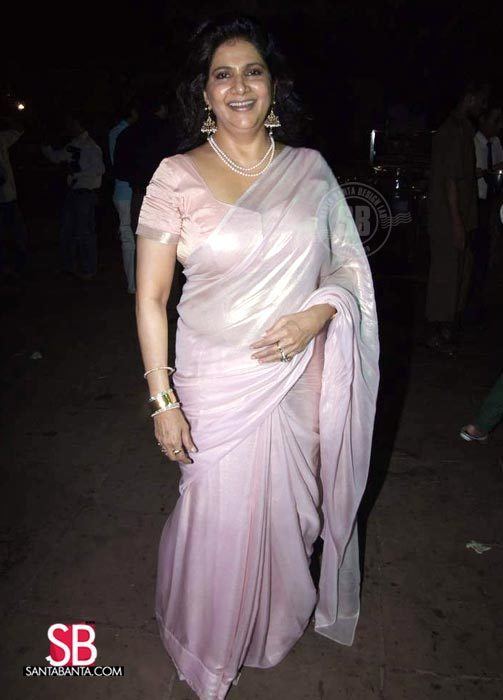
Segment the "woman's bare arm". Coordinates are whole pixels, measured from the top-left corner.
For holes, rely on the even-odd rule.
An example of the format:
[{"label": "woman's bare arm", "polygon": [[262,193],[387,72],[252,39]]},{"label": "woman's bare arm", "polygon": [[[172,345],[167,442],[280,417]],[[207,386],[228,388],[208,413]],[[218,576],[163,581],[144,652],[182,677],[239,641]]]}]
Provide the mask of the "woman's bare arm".
[{"label": "woman's bare arm", "polygon": [[[176,260],[176,244],[163,244],[138,235],[137,241],[136,298],[136,314],[138,337],[145,370],[167,365],[169,339],[166,306],[171,288]],[[156,439],[167,451],[168,457],[187,463],[191,461],[184,453],[174,456],[173,449],[196,450],[190,435],[189,427],[181,410],[175,408],[161,413],[154,417]],[[147,377],[149,392],[153,395],[170,387],[167,369],[150,373]]]},{"label": "woman's bare arm", "polygon": [[[168,349],[168,328],[166,306],[172,284],[176,259],[176,244],[165,244],[138,236],[137,240],[136,301],[136,318],[138,335],[145,371],[153,368],[167,365]],[[151,395],[169,388],[168,372],[164,370],[157,372],[153,372],[146,377]]]}]

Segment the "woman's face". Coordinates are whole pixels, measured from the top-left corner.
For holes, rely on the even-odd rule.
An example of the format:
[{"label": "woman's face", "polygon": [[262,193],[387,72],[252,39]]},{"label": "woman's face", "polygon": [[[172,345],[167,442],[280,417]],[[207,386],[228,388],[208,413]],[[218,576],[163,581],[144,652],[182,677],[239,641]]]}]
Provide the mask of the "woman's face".
[{"label": "woman's face", "polygon": [[271,76],[263,59],[253,44],[243,39],[234,39],[221,44],[215,52],[210,67],[204,98],[214,113],[219,127],[224,127],[230,130],[256,130],[262,126],[271,105]]}]

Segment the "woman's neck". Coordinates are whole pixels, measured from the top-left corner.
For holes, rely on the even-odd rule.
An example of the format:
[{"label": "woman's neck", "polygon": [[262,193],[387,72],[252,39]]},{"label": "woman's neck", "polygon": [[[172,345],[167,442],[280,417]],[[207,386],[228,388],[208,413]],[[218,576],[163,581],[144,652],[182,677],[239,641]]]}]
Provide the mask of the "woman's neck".
[{"label": "woman's neck", "polygon": [[262,158],[265,152],[270,147],[270,140],[269,136],[264,128],[253,134],[242,134],[236,135],[222,129],[219,130],[213,137],[218,146],[230,157],[237,162],[245,166],[250,165]]}]

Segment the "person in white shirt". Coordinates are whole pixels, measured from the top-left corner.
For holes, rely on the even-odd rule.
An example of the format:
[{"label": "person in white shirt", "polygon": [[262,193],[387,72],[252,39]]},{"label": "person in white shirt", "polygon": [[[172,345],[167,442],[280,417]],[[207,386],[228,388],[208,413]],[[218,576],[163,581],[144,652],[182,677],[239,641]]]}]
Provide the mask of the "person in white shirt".
[{"label": "person in white shirt", "polygon": [[[86,131],[82,115],[74,114],[67,118],[68,129],[73,139],[62,149],[55,149],[48,145],[41,146],[43,152],[53,163],[66,163],[69,171],[67,177],[68,190],[63,207],[60,235],[60,247],[62,271],[87,280],[93,279],[97,271],[97,253],[95,223],[95,210],[97,202],[97,191],[101,186],[103,174],[105,170],[101,149]],[[80,270],[76,267],[80,261]]]},{"label": "person in white shirt", "polygon": [[492,212],[495,205],[495,187],[493,175],[496,170],[503,169],[503,149],[499,136],[503,123],[502,108],[493,106],[484,111],[479,118],[479,128],[474,137],[478,194],[478,227],[471,241],[471,246],[473,257],[473,271],[466,312],[467,321],[478,321],[483,319],[484,309],[484,294],[488,270],[491,245],[491,222],[493,218]]},{"label": "person in white shirt", "polygon": [[[135,238],[131,224],[131,211],[132,189],[128,182],[116,178],[114,187],[113,200],[119,219],[119,233],[121,242],[123,265],[128,287],[128,293],[135,294]],[[115,148],[118,136],[132,124],[138,120],[138,112],[135,106],[130,103],[126,109],[121,120],[109,131],[109,151],[110,161],[113,167]]]},{"label": "person in white shirt", "polygon": [[[9,153],[11,147],[17,142],[24,132],[23,126],[2,120],[0,124],[0,274],[5,275],[14,274],[18,276],[24,272],[27,264],[27,233],[23,218],[17,202],[17,191]],[[12,249],[13,255],[9,254]]]},{"label": "person in white shirt", "polygon": [[487,200],[489,187],[489,196],[491,196],[490,172],[496,170],[503,168],[503,148],[499,136],[503,123],[503,118],[502,109],[494,107],[482,113],[479,122],[479,128],[474,137],[475,145],[478,191],[478,196],[479,200]]}]

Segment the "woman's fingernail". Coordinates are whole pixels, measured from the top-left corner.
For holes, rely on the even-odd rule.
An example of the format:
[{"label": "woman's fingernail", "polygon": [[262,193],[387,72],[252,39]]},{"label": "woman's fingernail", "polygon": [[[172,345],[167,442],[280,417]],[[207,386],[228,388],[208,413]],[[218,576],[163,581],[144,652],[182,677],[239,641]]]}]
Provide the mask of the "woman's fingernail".
[{"label": "woman's fingernail", "polygon": [[192,446],[191,451],[192,452],[197,452],[197,448],[194,446]]}]

